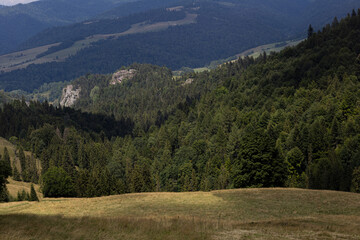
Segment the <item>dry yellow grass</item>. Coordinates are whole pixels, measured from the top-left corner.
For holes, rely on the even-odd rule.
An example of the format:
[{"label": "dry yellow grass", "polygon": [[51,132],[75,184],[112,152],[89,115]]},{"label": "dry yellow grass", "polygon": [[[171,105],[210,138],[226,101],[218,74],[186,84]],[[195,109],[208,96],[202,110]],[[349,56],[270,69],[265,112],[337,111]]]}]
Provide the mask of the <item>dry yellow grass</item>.
[{"label": "dry yellow grass", "polygon": [[[360,194],[342,192],[276,188],[274,189],[248,189],[182,193],[149,193],[129,194],[96,198],[73,199],[67,198],[54,199],[44,198],[40,203],[34,202],[15,202],[0,204],[0,218],[6,218],[22,226],[22,233],[31,238],[49,238],[51,231],[58,233],[57,238],[62,239],[72,238],[77,239],[87,239],[94,234],[93,239],[116,239],[122,237],[129,239],[253,239],[360,239]],[[33,230],[25,219],[34,218],[41,227],[46,221],[48,230],[44,236],[43,230]],[[16,235],[18,230],[9,230],[5,233],[1,233],[2,223],[0,219],[0,239],[19,239]],[[124,232],[116,231],[123,228]]]},{"label": "dry yellow grass", "polygon": [[[14,198],[16,198],[19,191],[25,190],[26,192],[30,194],[31,184],[31,183],[22,182],[13,180],[12,178],[8,178],[7,188],[10,195],[11,196]],[[36,192],[39,199],[42,199],[43,196],[41,192],[40,191],[40,186],[36,184],[34,184],[34,188]]]}]

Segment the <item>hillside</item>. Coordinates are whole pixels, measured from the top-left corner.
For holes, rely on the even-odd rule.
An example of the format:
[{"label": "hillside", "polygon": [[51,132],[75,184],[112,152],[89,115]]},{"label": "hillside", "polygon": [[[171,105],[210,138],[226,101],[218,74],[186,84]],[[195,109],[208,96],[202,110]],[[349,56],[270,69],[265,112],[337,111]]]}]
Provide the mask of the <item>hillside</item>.
[{"label": "hillside", "polygon": [[245,187],[295,187],[360,192],[360,163],[358,158],[360,133],[359,118],[359,59],[360,51],[359,38],[360,14],[354,11],[340,22],[336,19],[317,33],[309,32],[309,38],[294,47],[289,47],[278,53],[262,54],[256,59],[246,57],[220,66],[214,70],[197,73],[191,72],[180,77],[173,77],[170,69],[137,63],[121,69],[113,75],[87,75],[76,80],[64,90],[80,97],[75,103],[76,110],[69,108],[58,108],[44,103],[17,101],[6,104],[0,113],[0,136],[8,138],[18,136],[24,149],[30,151],[41,160],[43,172],[49,179],[49,190],[59,182],[51,183],[52,176],[61,176],[67,179],[66,189],[59,191],[44,191],[44,196],[57,196],[88,197],[137,192],[169,191],[175,192],[223,189]]},{"label": "hillside", "polygon": [[[6,73],[0,74],[0,87],[8,90],[21,89],[30,91],[46,82],[57,81],[69,81],[87,73],[111,73],[125,65],[129,65],[134,62],[155,64],[176,70],[184,66],[195,67],[202,67],[214,60],[227,58],[250,48],[269,43],[293,39],[304,36],[307,28],[310,23],[317,27],[332,21],[333,16],[344,16],[350,9],[359,7],[359,2],[350,0],[342,1],[336,0],[298,1],[281,0],[270,3],[264,0],[250,1],[229,1],[225,3],[221,1],[209,1],[183,2],[178,6],[184,6],[172,11],[170,7],[159,15],[159,10],[152,10],[144,13],[112,19],[88,21],[63,27],[48,29],[25,42],[22,47],[37,47],[41,45],[60,44],[41,52],[33,58],[14,62],[10,66],[2,64],[1,69]],[[143,26],[134,34],[124,34],[134,26]],[[186,16],[193,17],[191,22],[187,20],[185,25]],[[144,29],[143,24],[151,25]]]},{"label": "hillside", "polygon": [[[106,115],[111,115],[117,118],[129,118],[136,122],[141,128],[146,129],[155,124],[159,127],[175,109],[186,99],[190,102],[199,97],[204,93],[213,89],[216,80],[205,79],[210,75],[207,73],[199,74],[199,79],[190,86],[185,80],[192,81],[192,76],[186,75],[175,79],[168,68],[144,64],[134,64],[126,68],[124,68],[111,75],[89,75],[76,79],[68,87],[73,85],[73,93],[79,91],[78,96],[72,105],[70,106],[83,111],[90,112]],[[66,105],[64,93],[60,102]]]},{"label": "hillside", "polygon": [[0,205],[0,239],[29,239],[33,238],[44,239],[52,238],[59,239],[117,239],[121,238],[132,239],[260,239],[359,239],[360,201],[360,195],[351,193],[293,189],[241,189],[206,192],[182,193],[152,193],[130,194],[107,197],[84,199],[52,199],[44,198],[40,203],[22,202],[5,203]]},{"label": "hillside", "polygon": [[43,0],[25,4],[20,4],[8,7],[2,7],[0,10],[0,53],[7,53],[16,49],[21,43],[37,33],[45,29],[50,27],[74,23],[82,21],[118,6],[133,0],[92,0],[88,1],[78,0],[74,1],[62,0]]}]

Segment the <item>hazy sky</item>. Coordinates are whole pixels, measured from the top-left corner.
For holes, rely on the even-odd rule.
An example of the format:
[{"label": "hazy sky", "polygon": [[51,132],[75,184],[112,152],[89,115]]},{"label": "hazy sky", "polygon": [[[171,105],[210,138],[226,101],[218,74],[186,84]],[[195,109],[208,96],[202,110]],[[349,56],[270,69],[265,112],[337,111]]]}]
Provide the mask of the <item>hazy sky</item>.
[{"label": "hazy sky", "polygon": [[0,0],[0,5],[4,5],[9,6],[15,5],[19,3],[27,3],[32,2],[37,0]]}]

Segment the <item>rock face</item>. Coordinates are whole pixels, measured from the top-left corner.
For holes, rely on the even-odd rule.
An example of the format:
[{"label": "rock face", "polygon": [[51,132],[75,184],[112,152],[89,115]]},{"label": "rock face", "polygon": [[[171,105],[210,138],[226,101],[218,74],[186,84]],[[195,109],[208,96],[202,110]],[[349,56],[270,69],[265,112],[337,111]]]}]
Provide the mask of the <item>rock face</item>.
[{"label": "rock face", "polygon": [[110,85],[113,85],[121,83],[123,80],[128,79],[132,79],[135,75],[137,70],[133,69],[128,69],[130,70],[121,70],[113,74],[112,79],[110,82]]},{"label": "rock face", "polygon": [[80,86],[78,89],[74,89],[74,87],[73,85],[69,85],[65,87],[67,88],[63,88],[62,95],[60,103],[61,106],[69,107],[73,106],[76,100],[79,99],[81,90]]},{"label": "rock face", "polygon": [[190,84],[195,80],[193,78],[189,78],[181,85],[184,86]]}]

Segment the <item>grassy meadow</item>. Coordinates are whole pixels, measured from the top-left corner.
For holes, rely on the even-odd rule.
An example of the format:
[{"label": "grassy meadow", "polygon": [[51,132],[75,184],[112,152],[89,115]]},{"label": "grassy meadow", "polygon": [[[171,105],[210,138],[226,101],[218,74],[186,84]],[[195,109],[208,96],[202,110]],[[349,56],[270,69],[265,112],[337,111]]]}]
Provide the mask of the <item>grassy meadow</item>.
[{"label": "grassy meadow", "polygon": [[288,41],[272,43],[264,45],[258,46],[254,48],[249,49],[237,55],[237,57],[243,57],[247,56],[256,58],[265,51],[268,55],[269,54],[272,52],[279,52],[285,48],[288,47],[292,47],[297,45],[305,39],[301,39],[299,40],[288,40]]},{"label": "grassy meadow", "polygon": [[[18,192],[20,192],[23,190],[30,194],[31,188],[31,183],[24,182],[12,180],[14,179],[8,177],[7,189],[10,195],[13,199],[16,199],[17,197]],[[42,194],[40,190],[40,186],[36,184],[33,184],[36,192],[39,199],[42,199]]]},{"label": "grassy meadow", "polygon": [[93,198],[76,199],[64,198],[56,199],[44,198],[39,202],[13,202],[0,204],[0,239],[153,239],[360,239],[360,195],[352,193],[296,189],[245,189],[204,192],[170,193],[142,193]]}]

